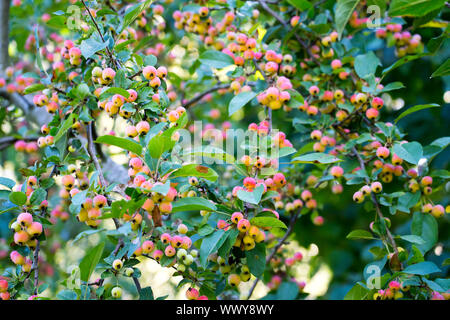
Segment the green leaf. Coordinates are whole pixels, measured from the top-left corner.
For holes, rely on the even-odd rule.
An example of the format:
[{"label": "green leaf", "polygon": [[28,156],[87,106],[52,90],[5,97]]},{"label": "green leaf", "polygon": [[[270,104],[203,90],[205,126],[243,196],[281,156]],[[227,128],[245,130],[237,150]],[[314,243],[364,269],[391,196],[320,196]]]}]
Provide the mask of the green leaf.
[{"label": "green leaf", "polygon": [[38,205],[42,203],[46,198],[47,197],[47,193],[44,189],[40,188],[32,192],[30,199],[30,203],[33,205]]},{"label": "green leaf", "polygon": [[106,243],[102,241],[96,246],[90,249],[86,254],[80,263],[79,268],[80,266],[80,279],[83,281],[88,282],[90,277],[95,269],[102,255],[105,244]]},{"label": "green leaf", "polygon": [[419,161],[423,156],[423,149],[420,143],[416,142],[410,142],[408,143],[400,144],[398,143],[394,144],[393,151],[395,154],[404,160],[412,164],[413,164],[417,165]]},{"label": "green leaf", "polygon": [[277,300],[295,300],[299,292],[299,288],[297,284],[293,282],[283,281],[277,290],[276,299]]},{"label": "green leaf", "polygon": [[4,177],[0,177],[0,185],[2,185],[8,187],[10,189],[12,189],[15,185],[16,183],[11,179]]},{"label": "green leaf", "polygon": [[319,163],[326,164],[338,162],[343,161],[338,158],[332,155],[331,155],[324,153],[310,153],[295,158],[290,162],[295,163]]},{"label": "green leaf", "polygon": [[210,168],[205,166],[194,164],[188,164],[176,170],[170,175],[172,178],[181,177],[188,177],[193,176],[203,178],[214,182],[215,181],[217,180],[218,176],[217,172]]},{"label": "green leaf", "polygon": [[222,229],[220,229],[211,234],[203,239],[200,248],[199,255],[199,259],[201,264],[203,268],[206,268],[208,256],[217,250],[223,243],[226,239],[226,234],[224,237],[225,231]]},{"label": "green leaf", "polygon": [[254,249],[247,251],[245,251],[245,255],[247,259],[247,264],[249,268],[251,273],[256,277],[261,277],[264,272],[265,267],[266,263],[266,248],[264,243],[257,243]]},{"label": "green leaf", "polygon": [[301,11],[305,11],[311,8],[312,8],[312,4],[309,1],[305,0],[288,0],[286,1],[295,7],[299,10]]},{"label": "green leaf", "polygon": [[159,193],[162,195],[166,196],[168,193],[170,189],[170,180],[167,180],[166,183],[162,184],[155,184],[151,189],[151,191]]},{"label": "green leaf", "polygon": [[71,113],[69,117],[63,122],[58,132],[54,138],[54,143],[55,143],[60,140],[71,126],[75,123],[78,116],[76,113]]},{"label": "green leaf", "polygon": [[119,33],[123,31],[126,28],[140,15],[142,11],[146,10],[151,4],[154,0],[146,0],[142,2],[131,7],[126,10],[122,26],[121,27]]},{"label": "green leaf", "polygon": [[201,211],[199,210],[215,211],[217,210],[216,206],[208,200],[203,198],[197,197],[189,197],[185,198],[182,198],[174,202],[173,201],[172,212],[189,211]]},{"label": "green leaf", "polygon": [[111,135],[105,135],[97,138],[95,142],[97,143],[101,143],[116,146],[129,151],[137,155],[141,155],[142,153],[142,146],[133,140],[125,138],[122,138]]},{"label": "green leaf", "polygon": [[438,104],[426,104],[424,105],[417,105],[413,107],[409,108],[403,112],[395,119],[395,123],[396,123],[401,119],[408,115],[421,110],[432,108],[440,107],[440,105]]},{"label": "green leaf", "polygon": [[403,273],[421,275],[427,275],[433,273],[439,272],[442,270],[432,262],[428,261],[424,261],[416,264],[411,265],[407,267],[403,270]]},{"label": "green leaf", "polygon": [[436,77],[446,76],[450,74],[450,58],[449,58],[436,70],[435,70],[431,76],[431,78]]},{"label": "green leaf", "polygon": [[99,100],[104,100],[113,95],[118,94],[122,96],[127,99],[129,98],[129,92],[126,90],[122,88],[116,87],[110,87],[100,93]]},{"label": "green leaf", "polygon": [[264,187],[263,185],[259,185],[251,192],[244,190],[238,190],[237,193],[237,197],[243,201],[246,202],[257,205],[260,201],[263,193],[264,191]]},{"label": "green leaf", "polygon": [[411,243],[419,244],[423,244],[425,243],[424,238],[423,240],[420,236],[414,235],[403,235],[405,236],[400,236],[400,238]]},{"label": "green leaf", "polygon": [[359,55],[355,58],[354,65],[355,70],[358,76],[364,79],[372,75],[375,75],[376,70],[378,66],[381,66],[381,63],[377,56],[372,52],[374,51],[369,51],[368,53],[361,55]]},{"label": "green leaf", "polygon": [[365,230],[353,230],[345,237],[348,239],[374,239],[373,235],[369,232]]},{"label": "green leaf", "polygon": [[416,247],[420,250],[423,255],[429,250],[437,243],[438,239],[438,225],[435,218],[431,215],[428,214],[426,215],[420,212],[415,212],[413,215],[413,219],[411,225],[411,234],[419,236],[426,242],[423,244],[417,244]]},{"label": "green leaf", "polygon": [[228,110],[229,112],[229,116],[233,115],[236,111],[240,110],[243,107],[249,102],[257,95],[255,92],[251,91],[244,91],[246,92],[241,92],[232,98],[229,104]]},{"label": "green leaf", "polygon": [[209,66],[213,68],[221,69],[233,64],[234,64],[234,61],[232,57],[227,54],[224,53],[216,50],[209,50],[202,53],[199,58],[200,62]]},{"label": "green leaf", "polygon": [[347,25],[348,21],[356,7],[360,1],[361,0],[338,0],[337,3],[335,13],[335,19],[337,32],[339,33],[339,37],[341,37],[346,25]]},{"label": "green leaf", "polygon": [[149,141],[148,145],[148,149],[150,154],[152,158],[157,159],[159,159],[163,153],[171,149],[175,145],[175,141],[172,141],[171,137],[170,136],[162,135],[156,135]]},{"label": "green leaf", "polygon": [[429,55],[429,53],[420,53],[422,54],[412,55],[408,55],[398,60],[390,66],[386,68],[382,71],[382,75],[384,75],[393,70],[399,67],[408,62],[421,58],[421,57]]},{"label": "green leaf", "polygon": [[345,295],[344,300],[362,300],[367,297],[369,290],[362,286],[361,284],[357,283],[356,285],[352,287],[349,292]]},{"label": "green leaf", "polygon": [[26,94],[30,94],[35,92],[40,91],[46,88],[46,86],[42,84],[38,83],[37,84],[33,84],[25,88],[24,92],[25,96]]},{"label": "green leaf", "polygon": [[227,232],[227,237],[223,244],[219,249],[218,251],[218,255],[224,258],[226,258],[228,256],[229,252],[233,246],[239,234],[240,233],[238,229],[233,229]]},{"label": "green leaf", "polygon": [[254,225],[260,227],[277,227],[287,229],[287,226],[280,220],[276,218],[272,217],[266,217],[262,216],[264,217],[253,217],[250,221],[251,225]]},{"label": "green leaf", "polygon": [[446,0],[392,0],[389,9],[388,13],[390,17],[401,16],[407,16],[420,17],[425,15],[432,11],[436,10],[440,8],[445,4]]},{"label": "green leaf", "polygon": [[154,295],[151,287],[146,287],[141,289],[139,297],[139,300],[154,300]]},{"label": "green leaf", "polygon": [[382,92],[387,92],[401,89],[406,87],[400,82],[392,82],[383,87],[383,89],[379,91]]},{"label": "green leaf", "polygon": [[9,199],[12,203],[17,205],[20,206],[24,205],[27,201],[27,197],[25,193],[21,192],[11,192],[9,196]]},{"label": "green leaf", "polygon": [[103,50],[109,45],[105,42],[98,41],[96,36],[92,36],[92,37],[82,41],[80,45],[81,54],[83,55],[85,59],[87,59],[91,57],[99,51]]},{"label": "green leaf", "polygon": [[76,292],[72,290],[65,289],[58,292],[59,293],[55,296],[59,299],[62,300],[77,300],[78,296]]}]

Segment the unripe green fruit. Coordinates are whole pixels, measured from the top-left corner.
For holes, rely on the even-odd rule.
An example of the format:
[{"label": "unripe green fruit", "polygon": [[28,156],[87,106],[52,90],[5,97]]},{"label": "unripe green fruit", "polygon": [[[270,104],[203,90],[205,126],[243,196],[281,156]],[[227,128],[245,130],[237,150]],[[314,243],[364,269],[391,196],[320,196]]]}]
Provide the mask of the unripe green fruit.
[{"label": "unripe green fruit", "polygon": [[126,276],[131,277],[133,275],[134,271],[134,269],[132,268],[126,268],[124,272]]},{"label": "unripe green fruit", "polygon": [[187,255],[185,259],[184,260],[184,264],[188,266],[193,263],[194,259],[191,255]]},{"label": "unripe green fruit", "polygon": [[122,295],[122,289],[119,287],[115,287],[111,290],[111,294],[113,298],[117,299],[121,297]]},{"label": "unripe green fruit", "polygon": [[191,249],[190,254],[193,258],[196,258],[198,255],[198,251],[196,250],[192,250]]},{"label": "unripe green fruit", "polygon": [[117,271],[121,269],[123,265],[123,263],[120,259],[116,259],[115,261],[114,259],[113,265],[112,263],[113,268]]}]

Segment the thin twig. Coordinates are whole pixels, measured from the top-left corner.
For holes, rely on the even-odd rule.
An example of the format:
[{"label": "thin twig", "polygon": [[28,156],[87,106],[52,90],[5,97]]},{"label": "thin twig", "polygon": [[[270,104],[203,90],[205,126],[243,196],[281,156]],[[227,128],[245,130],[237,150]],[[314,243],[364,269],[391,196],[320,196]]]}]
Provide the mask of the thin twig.
[{"label": "thin twig", "polygon": [[39,273],[38,264],[40,245],[40,240],[37,240],[37,244],[34,252],[33,259],[32,270],[34,270],[34,287],[35,287],[34,291],[34,295],[37,295],[38,293],[38,281]]},{"label": "thin twig", "polygon": [[190,100],[183,104],[181,105],[185,108],[189,108],[192,105],[200,101],[202,98],[211,93],[221,89],[227,89],[231,86],[230,85],[229,83],[225,83],[223,84],[219,84],[199,94]]}]

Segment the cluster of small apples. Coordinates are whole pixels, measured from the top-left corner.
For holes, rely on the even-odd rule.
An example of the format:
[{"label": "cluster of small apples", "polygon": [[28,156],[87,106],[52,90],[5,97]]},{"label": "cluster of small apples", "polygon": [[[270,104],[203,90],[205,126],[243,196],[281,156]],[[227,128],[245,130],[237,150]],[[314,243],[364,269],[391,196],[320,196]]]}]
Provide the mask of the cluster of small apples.
[{"label": "cluster of small apples", "polygon": [[421,36],[417,34],[412,35],[408,30],[402,31],[403,28],[401,24],[388,24],[384,27],[381,27],[377,29],[375,33],[377,38],[383,39],[387,40],[388,45],[395,45],[396,49],[395,52],[398,57],[402,57],[409,54],[415,54],[419,53],[423,51],[424,46],[421,40]]},{"label": "cluster of small apples", "polygon": [[60,204],[58,204],[51,210],[50,215],[50,220],[52,223],[56,223],[58,219],[64,222],[68,220],[70,216],[68,212],[64,210],[62,205]]},{"label": "cluster of small apples", "polygon": [[[241,263],[239,259],[230,258],[226,259],[220,256],[216,253],[208,255],[208,260],[214,263],[211,268],[212,271],[216,271],[219,270],[221,274],[227,276],[227,282],[230,287],[234,289],[238,289],[240,282],[248,282],[251,278],[251,274],[248,265]],[[245,250],[240,243],[237,247],[241,247],[244,251]],[[236,240],[236,242],[242,243],[242,240]],[[253,243],[256,240],[252,239]]]},{"label": "cluster of small apples", "polygon": [[273,110],[277,110],[284,106],[286,111],[291,110],[285,105],[290,101],[291,97],[288,90],[292,89],[292,85],[290,80],[283,76],[277,78],[277,80],[274,86],[271,86],[257,96],[258,102],[263,105],[268,107]]},{"label": "cluster of small apples", "polygon": [[[26,201],[25,205],[31,207],[32,206],[30,201],[33,193],[38,187],[38,180],[36,176],[29,176],[26,181],[26,185],[25,186],[22,184],[18,184],[13,187],[13,191],[15,191],[19,192],[23,190],[27,197],[27,201]],[[44,200],[39,204],[38,209],[44,212],[47,208],[47,204],[48,205],[46,200]]]},{"label": "cluster of small apples", "polygon": [[50,100],[49,97],[45,94],[37,94],[33,97],[33,101],[36,106],[39,107],[43,107],[45,106],[47,112],[51,114],[54,114],[60,111],[60,107],[58,95],[55,93],[51,96]]},{"label": "cluster of small apples", "polygon": [[23,272],[27,273],[31,271],[32,265],[32,260],[27,257],[25,257],[18,252],[18,251],[15,250],[10,253],[10,258],[13,263],[18,266],[21,266]]},{"label": "cluster of small apples", "polygon": [[390,281],[387,288],[378,290],[373,296],[373,300],[390,300],[394,299],[397,300],[403,298],[404,295],[402,291],[403,290],[408,291],[406,290],[410,289],[404,286],[399,282],[394,280]]},{"label": "cluster of small apples", "polygon": [[33,141],[27,142],[23,140],[19,140],[15,142],[14,147],[16,151],[21,152],[32,153],[36,153],[39,149],[36,141]]},{"label": "cluster of small apples", "polygon": [[[211,36],[213,35],[217,35],[219,26],[214,27],[212,18],[210,16],[210,11],[208,7],[199,7],[198,12],[186,11],[182,12],[178,10],[175,11],[172,16],[175,21],[174,27],[178,29],[183,29],[187,32],[205,36],[207,35]],[[234,12],[227,12],[223,20],[222,27],[229,26],[231,25],[235,17]]]},{"label": "cluster of small apples", "polygon": [[33,250],[37,244],[37,238],[41,235],[43,231],[43,227],[41,223],[37,221],[33,221],[33,215],[27,212],[24,212],[19,214],[17,218],[11,225],[11,229],[14,230],[14,241],[17,245],[22,246],[26,246]]},{"label": "cluster of small apples", "polygon": [[[323,152],[325,151],[327,147],[335,147],[336,145],[336,140],[333,136],[327,135],[323,132],[320,130],[316,129],[311,132],[310,136],[313,141],[318,141],[313,144],[313,150],[316,152]],[[337,154],[337,150],[334,150],[337,148],[330,150],[330,154]],[[309,107],[313,107],[315,106],[311,106]]]},{"label": "cluster of small apples", "polygon": [[[276,191],[282,188],[286,185],[286,179],[283,173],[279,173],[281,172],[275,174],[264,179],[260,179],[249,177],[244,178],[243,182],[243,186],[236,186],[234,187],[230,196],[237,197],[238,191],[242,190],[249,192],[253,192],[255,188],[260,187],[258,186],[263,186],[263,194],[269,191]],[[256,159],[255,166],[259,168],[258,165],[262,158],[260,159]]]},{"label": "cluster of small apples", "polygon": [[20,74],[26,65],[22,61],[13,66],[7,67],[5,70],[6,79],[0,76],[0,88],[4,88],[9,93],[18,93],[22,94],[24,92],[25,88],[29,86],[35,82],[35,79],[31,77],[26,77]]},{"label": "cluster of small apples", "polygon": [[[311,191],[307,189],[303,189],[298,186],[294,187],[292,184],[288,184],[286,192],[284,196],[280,191],[278,196],[274,197],[275,203],[275,209],[277,210],[284,209],[286,212],[291,213],[304,207],[313,210],[317,208],[317,201],[313,197],[313,195]],[[290,197],[291,200],[287,201],[283,201],[283,196]],[[300,196],[300,198],[296,197]]]},{"label": "cluster of small apples", "polygon": [[2,277],[0,277],[0,299],[3,300],[9,300],[10,298],[10,293],[8,292],[9,286],[9,284],[6,278]]},{"label": "cluster of small apples", "polygon": [[282,256],[283,250],[281,247],[270,261],[271,271],[273,274],[269,282],[265,285],[271,290],[277,290],[282,282],[286,281],[295,283],[298,287],[299,291],[302,292],[306,285],[306,282],[298,280],[294,277],[291,277],[290,274],[291,274],[290,269],[291,268],[303,260],[303,254],[299,251],[294,253],[294,255],[290,257],[286,257]]},{"label": "cluster of small apples", "polygon": [[82,190],[88,189],[89,185],[89,179],[87,173],[79,168],[77,168],[75,164],[70,164],[67,169],[67,174],[62,177],[61,181],[63,185],[64,189],[61,189],[59,194],[62,199],[68,199],[72,198]]},{"label": "cluster of small apples", "polygon": [[102,210],[107,204],[107,198],[104,196],[99,194],[94,196],[93,198],[86,198],[84,202],[82,203],[80,211],[77,215],[78,221],[83,222],[87,225],[94,228],[98,227],[101,222]]},{"label": "cluster of small apples", "polygon": [[[163,182],[159,181],[155,181],[151,178],[146,179],[146,175],[142,174],[137,174],[133,180],[133,185],[139,188],[144,194],[148,194],[149,196],[144,203],[142,207],[146,212],[150,215],[157,206],[160,213],[164,215],[169,215],[172,211],[172,203],[178,195],[178,192],[172,185],[166,195],[160,193],[152,190],[153,187],[163,185]],[[132,161],[140,158],[134,158],[129,161],[133,166],[133,170],[138,170],[134,164],[139,161]]]},{"label": "cluster of small apples", "polygon": [[74,42],[70,40],[66,40],[64,43],[64,46],[61,51],[61,56],[65,59],[69,60],[69,63],[73,66],[78,66],[82,63],[81,57],[82,55],[81,50],[79,47],[75,46]]},{"label": "cluster of small apples", "polygon": [[[145,10],[141,12],[141,13],[136,20],[137,23],[139,27],[144,28],[152,21],[154,16],[161,16],[164,12],[164,8],[163,6],[159,4],[154,4],[150,9],[152,10]],[[149,22],[146,16],[151,16],[150,20]]]},{"label": "cluster of small apples", "polygon": [[353,200],[358,203],[362,203],[364,200],[366,196],[370,196],[372,192],[375,193],[380,193],[383,189],[382,184],[378,181],[374,181],[376,182],[373,182],[369,185],[365,185],[360,188],[360,190],[356,191],[353,195]]}]

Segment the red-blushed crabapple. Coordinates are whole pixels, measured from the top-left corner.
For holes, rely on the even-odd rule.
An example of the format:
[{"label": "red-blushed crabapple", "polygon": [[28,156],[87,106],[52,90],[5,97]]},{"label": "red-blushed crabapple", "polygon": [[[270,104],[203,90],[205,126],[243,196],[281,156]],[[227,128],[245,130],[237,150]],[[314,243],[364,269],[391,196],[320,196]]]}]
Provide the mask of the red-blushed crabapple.
[{"label": "red-blushed crabapple", "polygon": [[102,71],[102,78],[105,82],[110,83],[114,78],[116,74],[116,72],[111,68],[107,68]]},{"label": "red-blushed crabapple", "polygon": [[128,98],[125,99],[126,101],[131,103],[132,102],[136,101],[138,95],[136,91],[133,89],[128,89],[127,91],[129,94]]},{"label": "red-blushed crabapple", "polygon": [[273,176],[273,181],[276,187],[279,188],[283,187],[286,183],[286,179],[283,173],[278,173]]},{"label": "red-blushed crabapple", "polygon": [[433,205],[430,203],[428,203],[422,206],[422,212],[424,213],[428,213],[428,214],[432,212],[433,208]]},{"label": "red-blushed crabapple", "polygon": [[142,249],[143,254],[147,254],[151,253],[154,249],[154,244],[151,240],[147,240],[143,242],[141,247]]},{"label": "red-blushed crabapple", "polygon": [[377,147],[376,155],[381,158],[383,159],[387,159],[385,158],[389,157],[390,153],[389,149],[385,147],[379,147],[378,149]]},{"label": "red-blushed crabapple", "polygon": [[299,199],[295,199],[293,202],[294,209],[299,209],[303,207],[303,202]]},{"label": "red-blushed crabapple", "polygon": [[237,223],[237,227],[240,232],[244,232],[243,233],[248,231],[250,227],[250,222],[246,219],[243,218]]},{"label": "red-blushed crabapple", "polygon": [[161,212],[163,214],[168,214],[172,212],[172,207],[173,209],[172,203],[168,201],[164,201],[159,204],[160,213]]},{"label": "red-blushed crabapple", "polygon": [[17,216],[17,221],[21,226],[26,227],[30,226],[33,221],[33,218],[31,214],[26,212],[19,214],[18,218]]},{"label": "red-blushed crabapple", "polygon": [[148,212],[152,212],[155,206],[155,204],[153,200],[149,198],[147,199],[146,200],[142,206],[142,210],[143,209]]},{"label": "red-blushed crabapple", "polygon": [[199,297],[199,291],[196,289],[192,287],[190,288],[186,291],[186,295],[187,299],[192,300],[197,300]]},{"label": "red-blushed crabapple", "polygon": [[177,111],[173,110],[168,113],[167,117],[170,123],[171,122],[175,122],[179,119],[179,115]]},{"label": "red-blushed crabapple", "polygon": [[25,245],[26,243],[30,238],[29,234],[25,231],[22,230],[17,232],[14,235],[14,242],[18,245]]},{"label": "red-blushed crabapple", "polygon": [[247,178],[244,178],[243,184],[245,188],[250,189],[254,189],[256,185],[256,180],[254,178],[250,177],[245,177]]},{"label": "red-blushed crabapple", "polygon": [[228,277],[228,283],[231,287],[235,287],[239,286],[241,279],[239,275],[237,274],[230,274]]},{"label": "red-blushed crabapple", "polygon": [[105,196],[101,195],[96,195],[93,199],[93,205],[98,208],[102,208],[107,204],[107,200]]},{"label": "red-blushed crabapple", "polygon": [[170,245],[169,245],[165,248],[164,252],[167,257],[172,257],[174,256],[176,252],[175,248]]},{"label": "red-blushed crabapple", "polygon": [[371,102],[371,104],[372,108],[379,109],[381,109],[383,107],[384,103],[383,99],[379,97],[374,97]]},{"label": "red-blushed crabapple", "polygon": [[0,299],[5,301],[10,299],[10,293],[8,292],[3,292],[1,293],[0,294]]},{"label": "red-blushed crabapple", "polygon": [[364,200],[364,194],[360,191],[356,191],[358,192],[355,192],[353,196],[353,200],[358,203],[362,203]]},{"label": "red-blushed crabapple", "polygon": [[309,93],[313,96],[315,96],[319,94],[320,89],[316,86],[311,86],[309,89]]},{"label": "red-blushed crabapple", "polygon": [[334,70],[338,69],[342,67],[342,63],[339,59],[335,59],[331,62],[331,66],[333,70]]},{"label": "red-blushed crabapple", "polygon": [[301,197],[303,201],[309,201],[312,197],[312,193],[308,190],[304,190],[301,194]]},{"label": "red-blushed crabapple", "polygon": [[403,159],[401,159],[398,155],[394,154],[392,154],[392,164],[395,165],[401,165],[403,161]]},{"label": "red-blushed crabapple", "polygon": [[8,281],[4,280],[5,279],[0,279],[0,293],[2,293],[7,292],[8,288]]},{"label": "red-blushed crabapple", "polygon": [[365,196],[370,194],[372,190],[370,186],[368,185],[366,185],[362,187],[361,188],[360,190],[364,197]]},{"label": "red-blushed crabapple", "polygon": [[290,23],[292,27],[294,27],[298,25],[300,18],[299,16],[294,16],[290,19]]},{"label": "red-blushed crabapple", "polygon": [[179,248],[181,245],[183,241],[183,237],[179,235],[176,235],[172,237],[171,241],[171,245],[175,248]]},{"label": "red-blushed crabapple", "polygon": [[294,259],[298,262],[302,261],[303,257],[302,253],[300,252],[296,252],[294,255]]},{"label": "red-blushed crabapple", "polygon": [[316,140],[320,140],[322,137],[322,132],[319,130],[313,130],[310,135],[311,139]]},{"label": "red-blushed crabapple", "polygon": [[443,216],[445,212],[445,210],[443,206],[441,205],[435,205],[432,210],[431,213],[435,218],[439,218]]},{"label": "red-blushed crabapple", "polygon": [[10,258],[13,263],[17,265],[23,265],[25,263],[25,259],[19,252],[14,250],[10,254]]},{"label": "red-blushed crabapple", "polygon": [[220,229],[226,229],[224,228],[228,227],[228,223],[225,220],[221,219],[219,220],[218,220],[217,224],[217,228]]},{"label": "red-blushed crabapple", "polygon": [[92,208],[88,210],[88,219],[93,220],[94,220],[100,217],[101,216],[101,212],[99,208]]},{"label": "red-blushed crabapple", "polygon": [[140,121],[136,126],[136,128],[139,134],[145,134],[150,130],[150,126],[148,122],[146,121]]},{"label": "red-blushed crabapple", "polygon": [[160,238],[163,243],[166,244],[170,243],[171,239],[171,238],[170,234],[166,233],[162,234]]},{"label": "red-blushed crabapple", "polygon": [[26,232],[33,238],[34,238],[38,236],[42,233],[43,229],[42,224],[39,222],[33,222],[27,227]]},{"label": "red-blushed crabapple", "polygon": [[343,168],[339,166],[333,166],[330,170],[331,175],[336,178],[338,178],[342,176],[344,172]]},{"label": "red-blushed crabapple", "polygon": [[371,185],[371,190],[375,193],[380,193],[382,190],[382,184],[379,182],[373,182]]},{"label": "red-blushed crabapple", "polygon": [[66,175],[62,177],[62,183],[66,189],[67,190],[69,190],[73,188],[75,184],[75,180],[73,176],[71,175]]},{"label": "red-blushed crabapple", "polygon": [[141,169],[143,166],[144,165],[142,160],[139,158],[135,157],[135,158],[130,159],[129,164],[130,167],[137,170]]},{"label": "red-blushed crabapple", "polygon": [[366,117],[371,120],[376,119],[379,115],[379,111],[377,109],[373,108],[370,108],[366,110]]},{"label": "red-blushed crabapple", "polygon": [[153,254],[153,258],[157,261],[160,261],[164,254],[161,250],[157,249],[159,250],[155,250]]},{"label": "red-blushed crabapple", "polygon": [[244,219],[243,218],[243,214],[240,212],[234,212],[231,217],[231,221],[236,224],[238,224],[240,220]]},{"label": "red-blushed crabapple", "polygon": [[421,179],[421,185],[424,186],[431,186],[433,181],[432,177],[428,176],[426,176]]},{"label": "red-blushed crabapple", "polygon": [[115,259],[112,264],[112,266],[114,270],[118,271],[123,267],[123,263],[121,259]]},{"label": "red-blushed crabapple", "polygon": [[323,225],[324,221],[324,218],[321,216],[316,216],[315,218],[314,216],[313,223],[318,226],[319,226]]},{"label": "red-blushed crabapple", "polygon": [[335,184],[332,186],[332,190],[333,194],[339,194],[343,192],[343,188],[342,184],[341,184],[337,183],[339,184]]}]

